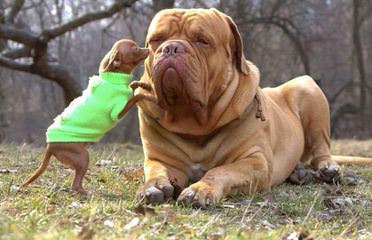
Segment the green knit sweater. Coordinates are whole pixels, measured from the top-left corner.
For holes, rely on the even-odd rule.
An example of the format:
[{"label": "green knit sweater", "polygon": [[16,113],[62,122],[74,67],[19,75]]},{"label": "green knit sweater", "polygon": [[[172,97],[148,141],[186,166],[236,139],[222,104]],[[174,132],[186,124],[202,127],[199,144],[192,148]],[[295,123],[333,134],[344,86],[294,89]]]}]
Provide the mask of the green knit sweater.
[{"label": "green knit sweater", "polygon": [[119,121],[118,116],[131,95],[131,91],[128,86],[130,80],[132,76],[129,74],[109,72],[103,72],[98,75],[90,78],[87,89],[83,91],[81,96],[73,100],[67,108],[59,115],[54,119],[54,123],[48,128],[46,134],[47,142],[96,142],[100,140],[106,132],[115,126]]}]

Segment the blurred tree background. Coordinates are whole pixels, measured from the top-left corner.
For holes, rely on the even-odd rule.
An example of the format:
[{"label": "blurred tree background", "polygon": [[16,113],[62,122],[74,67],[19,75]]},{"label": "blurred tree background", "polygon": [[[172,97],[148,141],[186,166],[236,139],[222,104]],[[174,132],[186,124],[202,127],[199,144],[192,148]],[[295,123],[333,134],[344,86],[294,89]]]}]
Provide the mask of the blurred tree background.
[{"label": "blurred tree background", "polygon": [[[370,138],[372,134],[372,0],[207,0],[203,1],[167,0],[0,0],[0,141],[10,141],[40,144],[44,143],[44,132],[55,116],[61,112],[69,101],[78,95],[87,84],[89,77],[97,72],[99,61],[118,38],[130,38],[143,45],[148,25],[156,12],[162,9],[175,7],[188,8],[216,8],[231,16],[237,24],[243,37],[246,57],[254,62],[261,70],[261,87],[276,86],[298,75],[308,74],[315,78],[325,93],[330,103],[331,111],[332,138]],[[138,127],[136,111],[134,108],[119,125],[105,137],[104,141],[139,142]],[[137,80],[141,74],[142,68],[138,67],[135,74]]]}]

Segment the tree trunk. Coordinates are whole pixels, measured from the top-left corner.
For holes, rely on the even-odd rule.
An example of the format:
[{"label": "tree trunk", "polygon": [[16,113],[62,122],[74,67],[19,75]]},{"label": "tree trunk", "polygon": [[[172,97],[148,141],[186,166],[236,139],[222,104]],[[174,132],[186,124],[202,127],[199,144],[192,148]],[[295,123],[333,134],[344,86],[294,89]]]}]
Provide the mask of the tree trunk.
[{"label": "tree trunk", "polygon": [[362,23],[360,17],[361,0],[353,0],[353,41],[355,52],[357,60],[357,67],[359,75],[359,82],[360,94],[359,103],[360,115],[362,126],[362,130],[364,130],[366,126],[365,112],[366,104],[366,81],[364,61],[363,54],[362,44],[360,34],[360,30]]}]

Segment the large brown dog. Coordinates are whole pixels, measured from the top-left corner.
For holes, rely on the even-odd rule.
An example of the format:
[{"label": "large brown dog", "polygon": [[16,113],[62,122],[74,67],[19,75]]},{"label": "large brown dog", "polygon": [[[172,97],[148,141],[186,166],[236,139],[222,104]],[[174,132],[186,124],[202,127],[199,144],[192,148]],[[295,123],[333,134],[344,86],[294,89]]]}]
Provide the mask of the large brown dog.
[{"label": "large brown dog", "polygon": [[138,198],[150,202],[162,202],[171,197],[176,197],[175,185],[183,190],[178,198],[179,202],[204,207],[219,200],[229,194],[267,189],[286,180],[300,161],[310,163],[323,174],[329,176],[329,181],[340,176],[338,164],[330,158],[329,109],[326,98],[315,82],[308,76],[299,77],[279,87],[262,89],[259,86],[259,71],[253,64],[245,59],[240,35],[236,26],[230,17],[214,9],[173,9],[159,12],[150,25],[146,42],[151,52],[145,63],[145,72],[140,81],[147,89],[137,88],[134,94],[143,95],[150,91],[156,97],[155,101],[143,101],[139,103],[140,130],[145,156],[145,182],[138,192]]}]

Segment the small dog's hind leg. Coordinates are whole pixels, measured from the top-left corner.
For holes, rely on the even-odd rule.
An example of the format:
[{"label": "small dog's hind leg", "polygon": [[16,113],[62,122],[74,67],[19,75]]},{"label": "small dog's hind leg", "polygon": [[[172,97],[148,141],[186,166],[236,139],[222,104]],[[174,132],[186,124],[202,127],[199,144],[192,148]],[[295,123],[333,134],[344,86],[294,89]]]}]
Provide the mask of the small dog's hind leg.
[{"label": "small dog's hind leg", "polygon": [[88,169],[89,161],[89,155],[88,151],[84,148],[85,149],[81,151],[76,158],[76,160],[74,163],[75,173],[72,184],[72,188],[73,192],[79,193],[87,196],[88,192],[83,188],[82,184],[84,177]]},{"label": "small dog's hind leg", "polygon": [[88,193],[83,189],[82,182],[85,175],[88,169],[89,161],[89,154],[85,146],[87,144],[73,143],[68,144],[60,145],[61,149],[55,155],[58,160],[66,166],[76,171],[72,183],[72,191],[78,193],[86,195]]}]

